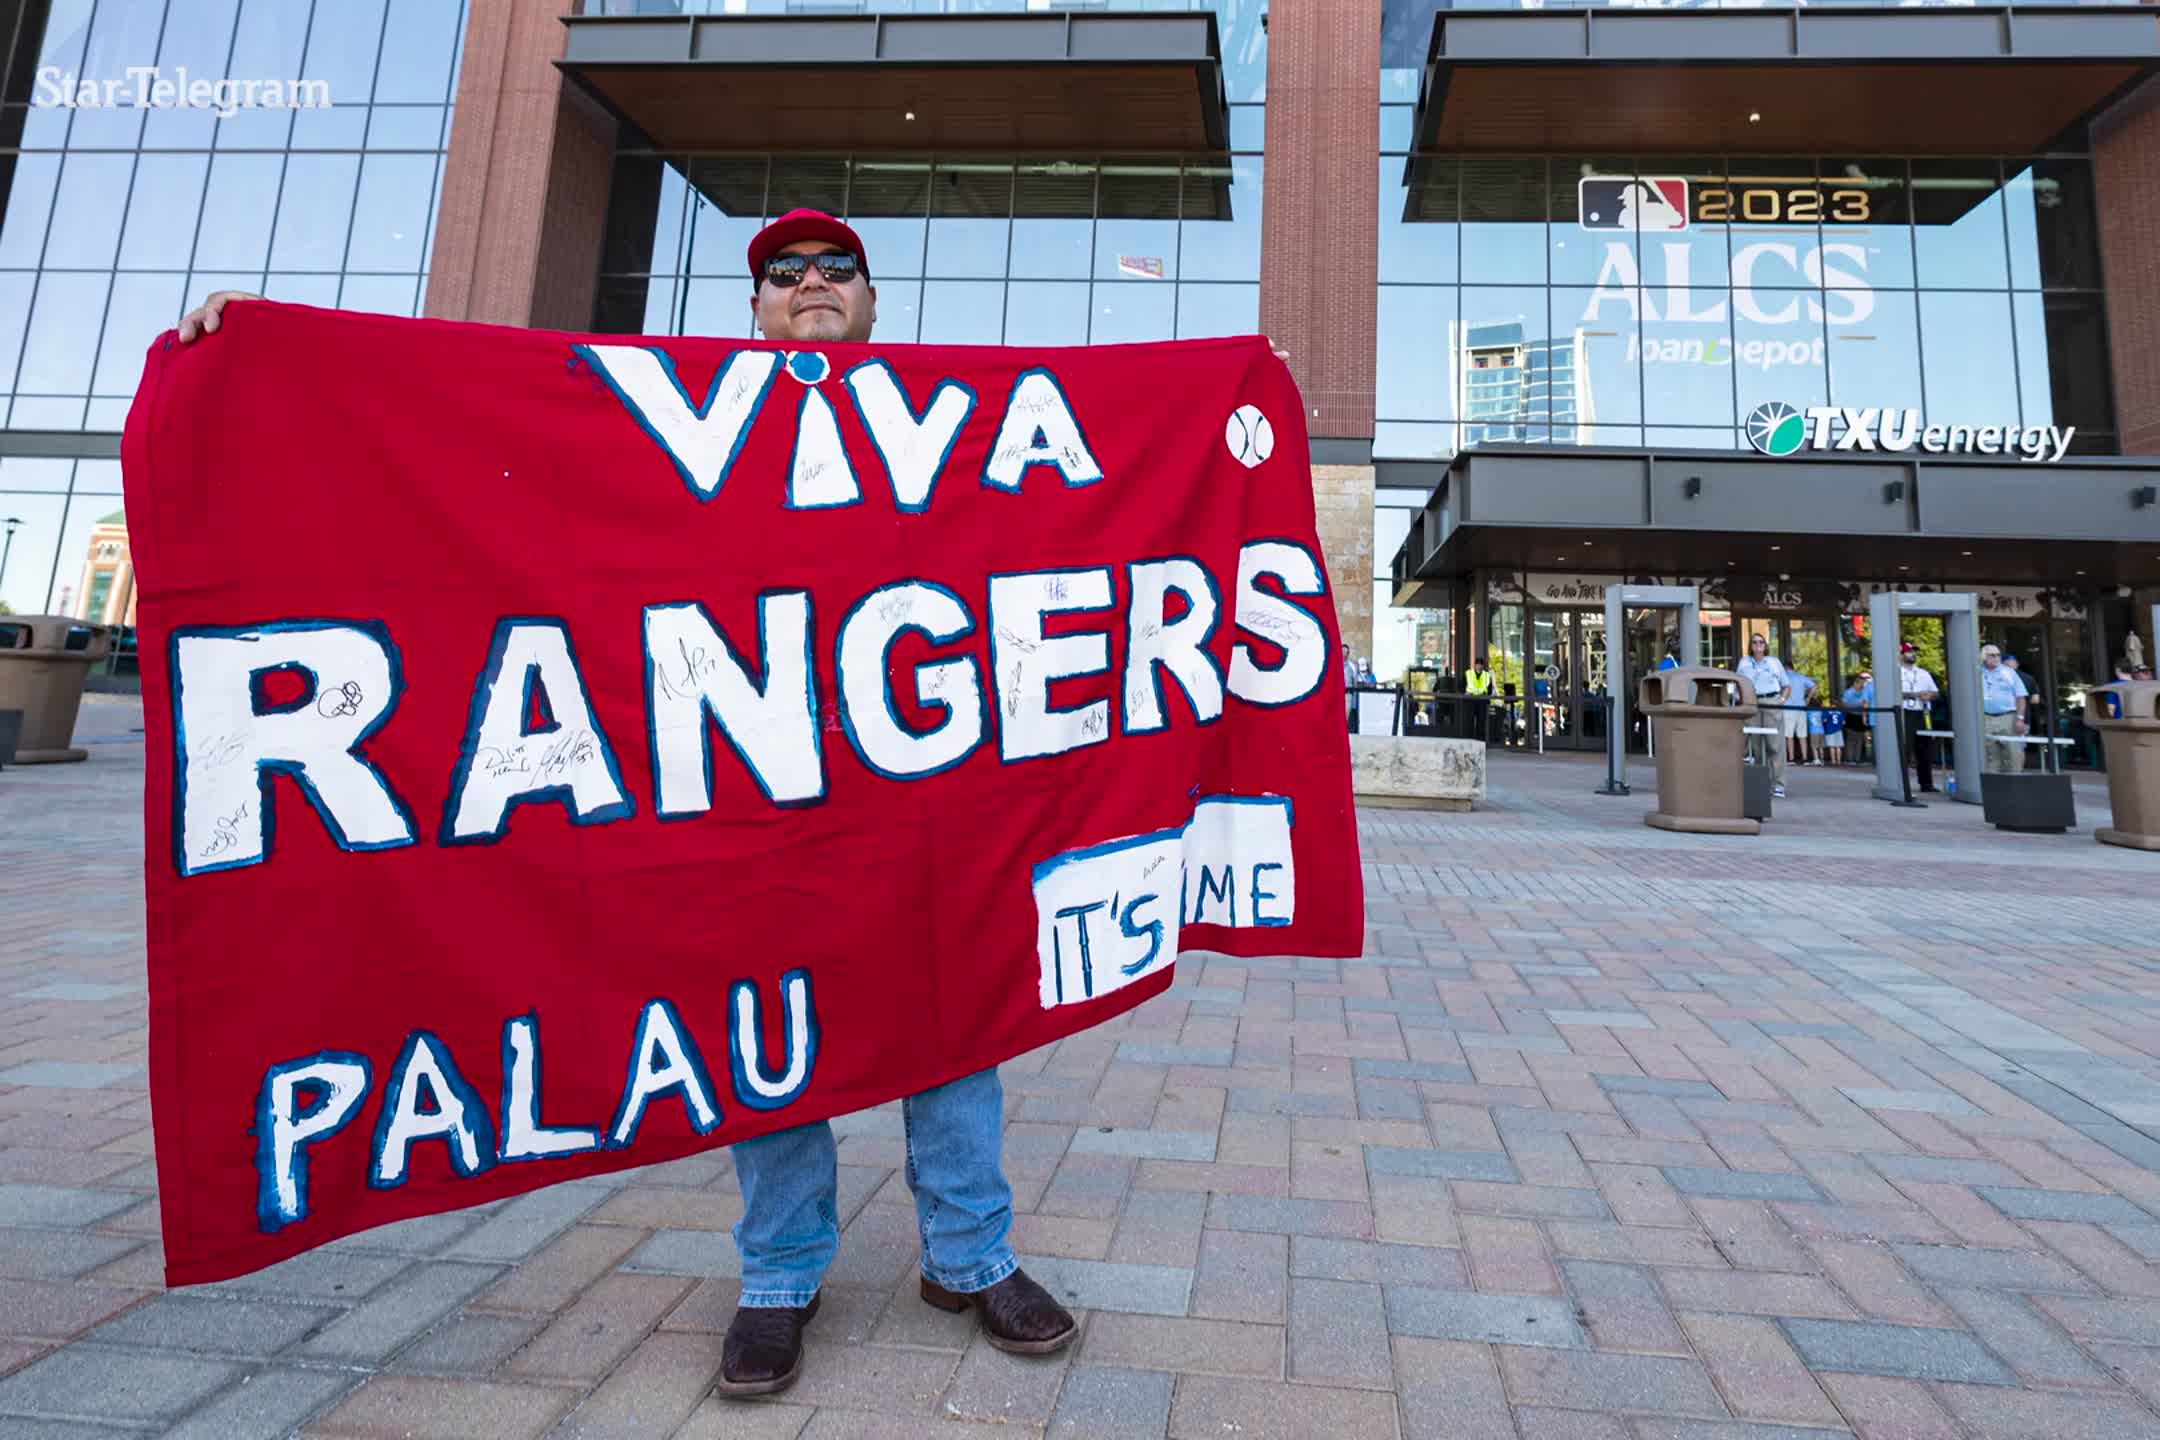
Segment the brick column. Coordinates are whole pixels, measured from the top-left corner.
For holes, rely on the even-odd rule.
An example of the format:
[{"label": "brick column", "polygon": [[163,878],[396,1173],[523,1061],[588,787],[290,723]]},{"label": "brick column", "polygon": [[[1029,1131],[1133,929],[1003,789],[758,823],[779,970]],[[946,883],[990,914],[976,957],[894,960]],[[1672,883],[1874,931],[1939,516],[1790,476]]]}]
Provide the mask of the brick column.
[{"label": "brick column", "polygon": [[[1376,325],[1380,5],[1373,0],[1298,0],[1270,10],[1260,311],[1263,331],[1291,353],[1290,367],[1304,397],[1308,431],[1316,438],[1368,439],[1373,431]],[[1343,637],[1357,655],[1372,655],[1373,517],[1374,472],[1370,466],[1318,465],[1313,474],[1319,529]]]},{"label": "brick column", "polygon": [[2152,180],[2160,165],[2160,80],[2149,80],[2093,123],[2092,134],[2101,249],[2118,430],[2124,454],[2160,455],[2160,192]]},{"label": "brick column", "polygon": [[431,317],[573,329],[589,328],[606,210],[615,126],[611,119],[565,83],[553,62],[562,55],[565,33],[559,18],[573,9],[576,0],[471,0],[424,312]]}]

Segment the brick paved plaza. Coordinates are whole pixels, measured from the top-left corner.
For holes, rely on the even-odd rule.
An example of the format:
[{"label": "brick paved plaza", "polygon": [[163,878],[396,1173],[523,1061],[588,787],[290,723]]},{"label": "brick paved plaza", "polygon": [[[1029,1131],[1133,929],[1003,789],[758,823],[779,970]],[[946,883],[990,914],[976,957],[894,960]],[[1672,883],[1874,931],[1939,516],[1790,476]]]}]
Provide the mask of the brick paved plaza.
[{"label": "brick paved plaza", "polygon": [[725,1404],[708,1396],[735,1293],[733,1168],[720,1153],[367,1233],[231,1284],[163,1294],[144,1056],[139,743],[122,704],[87,709],[90,762],[0,775],[0,1436],[698,1436],[1447,1437],[1465,1440],[2120,1440],[2160,1432],[2160,858],[2093,844],[2105,789],[2081,784],[2078,834],[2006,837],[1966,805],[1900,812],[1867,799],[1864,777],[1800,770],[1769,834],[1711,841],[1647,830],[1648,771],[1630,799],[1594,796],[1601,769],[1581,760],[1496,759],[1490,809],[1467,816],[1371,811],[1363,822],[1369,930],[1362,960],[1182,961],[1175,989],[1126,1018],[1005,1066],[1017,1242],[1032,1269],[1084,1313],[1082,1340],[1049,1363],[1009,1359],[917,1299],[897,1106],[843,1122],[841,1205],[846,1230],[802,1381],[778,1403]]}]

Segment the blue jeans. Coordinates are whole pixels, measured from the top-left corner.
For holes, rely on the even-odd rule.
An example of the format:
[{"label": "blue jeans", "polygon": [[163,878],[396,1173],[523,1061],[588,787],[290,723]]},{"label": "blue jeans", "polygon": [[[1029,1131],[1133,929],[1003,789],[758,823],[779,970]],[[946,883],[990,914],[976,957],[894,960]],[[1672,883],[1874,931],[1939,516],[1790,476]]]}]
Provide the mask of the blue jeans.
[{"label": "blue jeans", "polygon": [[[909,1182],[919,1218],[922,1273],[941,1287],[960,1294],[983,1290],[1012,1274],[1018,1262],[1006,1239],[1011,1223],[1011,1190],[1001,1171],[1002,1087],[995,1066],[903,1100]],[[743,1216],[732,1231],[741,1256],[742,1305],[750,1307],[801,1307],[813,1298],[838,1247],[836,1143],[829,1123],[821,1121],[738,1143],[732,1147],[744,1205]]]}]

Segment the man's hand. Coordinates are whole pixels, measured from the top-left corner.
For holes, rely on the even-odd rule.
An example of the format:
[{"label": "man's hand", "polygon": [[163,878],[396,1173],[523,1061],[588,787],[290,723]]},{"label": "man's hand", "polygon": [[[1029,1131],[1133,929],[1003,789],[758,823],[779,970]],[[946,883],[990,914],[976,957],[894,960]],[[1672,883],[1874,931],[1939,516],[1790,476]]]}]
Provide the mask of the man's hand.
[{"label": "man's hand", "polygon": [[250,300],[263,298],[252,293],[228,290],[213,292],[196,308],[185,315],[178,326],[177,337],[182,343],[190,343],[200,336],[215,333],[220,327],[220,315],[225,306],[233,300]]},{"label": "man's hand", "polygon": [[1261,337],[1267,342],[1275,358],[1287,362],[1290,357],[1290,352],[1276,345],[1270,337]]}]

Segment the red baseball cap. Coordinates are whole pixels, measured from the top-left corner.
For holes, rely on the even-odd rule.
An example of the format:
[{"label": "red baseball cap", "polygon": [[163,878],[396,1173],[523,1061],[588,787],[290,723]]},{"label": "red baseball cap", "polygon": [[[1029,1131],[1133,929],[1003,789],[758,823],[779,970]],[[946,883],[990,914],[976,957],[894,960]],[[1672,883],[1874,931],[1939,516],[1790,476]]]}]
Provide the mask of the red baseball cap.
[{"label": "red baseball cap", "polygon": [[821,240],[845,249],[857,257],[866,279],[870,269],[864,247],[858,235],[844,223],[824,212],[799,207],[774,220],[757,232],[750,243],[747,254],[750,274],[754,284],[760,280],[766,261],[786,247],[802,241]]}]

